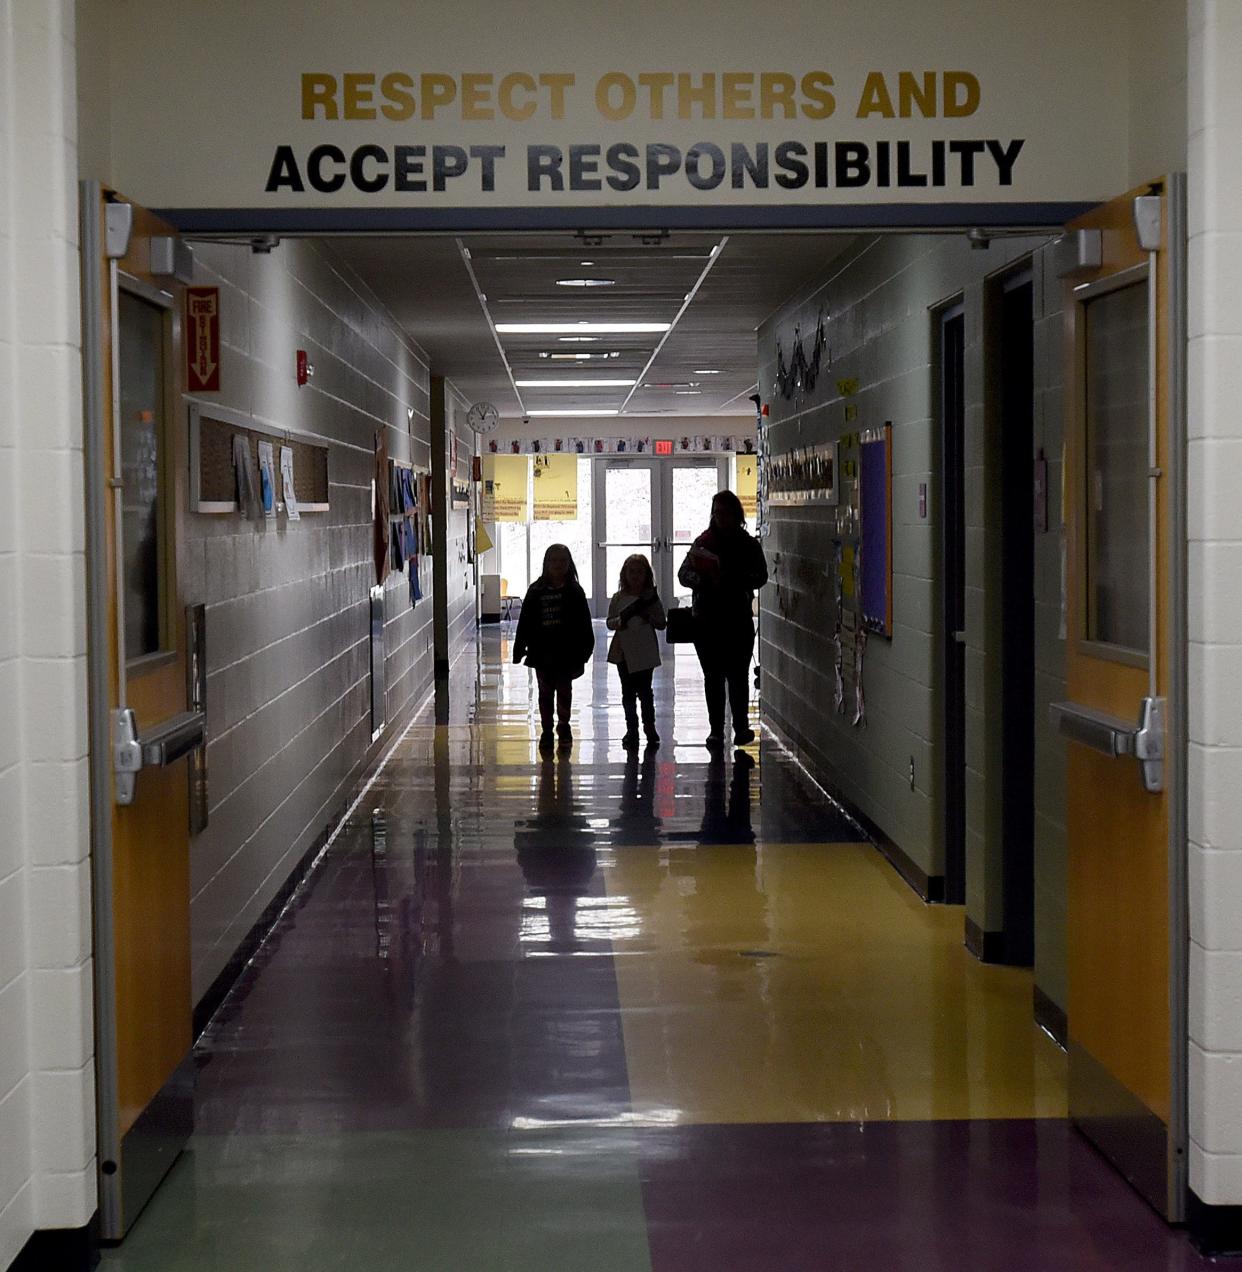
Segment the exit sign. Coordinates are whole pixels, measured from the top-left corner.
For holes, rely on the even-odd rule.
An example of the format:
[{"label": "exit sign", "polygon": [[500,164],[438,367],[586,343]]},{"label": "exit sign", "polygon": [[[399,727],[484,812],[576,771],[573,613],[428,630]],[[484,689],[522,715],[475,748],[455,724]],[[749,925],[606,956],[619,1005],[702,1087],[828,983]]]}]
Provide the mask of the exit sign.
[{"label": "exit sign", "polygon": [[654,452],[656,455],[665,456],[673,454],[674,446],[672,439],[658,439],[654,441]]}]

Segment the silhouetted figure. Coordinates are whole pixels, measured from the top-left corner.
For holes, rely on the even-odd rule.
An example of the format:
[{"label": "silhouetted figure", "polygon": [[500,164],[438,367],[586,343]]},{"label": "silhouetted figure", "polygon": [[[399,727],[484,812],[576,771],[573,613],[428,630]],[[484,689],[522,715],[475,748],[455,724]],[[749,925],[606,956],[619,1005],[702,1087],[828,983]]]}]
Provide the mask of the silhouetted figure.
[{"label": "silhouetted figure", "polygon": [[708,747],[716,751],[723,747],[726,688],[731,711],[735,743],[740,746],[751,742],[755,736],[749,725],[749,670],[755,635],[752,611],[755,591],[766,583],[769,574],[761,545],[746,531],[744,513],[739,498],[731,491],[719,491],[712,501],[710,527],[695,540],[677,574],[681,584],[692,589],[695,624],[695,646],[703,673],[709,721]]}]

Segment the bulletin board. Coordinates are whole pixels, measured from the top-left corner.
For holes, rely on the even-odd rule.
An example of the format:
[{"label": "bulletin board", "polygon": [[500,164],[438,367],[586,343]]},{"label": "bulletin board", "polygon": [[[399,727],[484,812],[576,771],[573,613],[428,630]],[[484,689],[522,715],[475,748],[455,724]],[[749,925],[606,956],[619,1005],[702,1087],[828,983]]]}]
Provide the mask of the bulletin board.
[{"label": "bulletin board", "polygon": [[864,439],[859,446],[859,550],[861,557],[859,575],[861,619],[869,631],[892,637],[892,425],[886,423],[880,435]]},{"label": "bulletin board", "polygon": [[294,433],[253,429],[240,421],[253,422],[250,417],[228,409],[191,403],[189,410],[190,444],[190,510],[199,513],[232,513],[237,511],[236,480],[233,463],[233,437],[239,435],[247,438],[257,487],[259,466],[258,445],[261,440],[271,442],[279,459],[280,447],[293,450],[294,466],[294,485],[299,513],[329,510],[328,448],[298,438]]}]

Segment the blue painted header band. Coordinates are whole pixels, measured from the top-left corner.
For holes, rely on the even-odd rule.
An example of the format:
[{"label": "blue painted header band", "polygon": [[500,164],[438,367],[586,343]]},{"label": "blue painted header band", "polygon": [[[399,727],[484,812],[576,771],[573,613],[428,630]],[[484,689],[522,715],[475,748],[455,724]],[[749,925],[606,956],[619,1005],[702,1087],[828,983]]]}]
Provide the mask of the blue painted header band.
[{"label": "blue painted header band", "polygon": [[436,232],[445,233],[581,230],[589,231],[690,230],[719,231],[756,230],[900,230],[905,231],[986,228],[1058,228],[1095,205],[1076,202],[1020,203],[907,203],[840,205],[635,206],[631,207],[529,208],[290,208],[162,209],[159,214],[184,233],[223,234],[277,233],[296,234]]}]

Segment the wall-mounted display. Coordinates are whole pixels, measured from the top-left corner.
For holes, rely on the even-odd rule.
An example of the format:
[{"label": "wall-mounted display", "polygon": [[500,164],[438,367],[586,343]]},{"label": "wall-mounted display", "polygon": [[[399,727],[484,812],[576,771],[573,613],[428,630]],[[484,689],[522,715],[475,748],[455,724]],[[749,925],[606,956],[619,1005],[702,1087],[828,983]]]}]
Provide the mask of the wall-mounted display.
[{"label": "wall-mounted display", "polygon": [[773,456],[767,466],[767,500],[772,505],[823,504],[834,505],[838,503],[837,442],[830,442],[814,446],[798,448]]},{"label": "wall-mounted display", "polygon": [[822,312],[818,315],[810,357],[805,353],[800,328],[794,327],[794,351],[787,366],[781,344],[777,340],[777,369],[774,387],[776,394],[787,400],[799,394],[811,392],[815,387],[827,349],[824,316]]},{"label": "wall-mounted display", "polygon": [[729,435],[689,435],[668,439],[654,439],[646,434],[592,438],[568,437],[514,438],[505,441],[492,437],[485,442],[486,453],[498,455],[529,455],[552,454],[581,455],[607,455],[626,454],[666,456],[694,453],[723,453],[756,454],[758,445],[756,437]]},{"label": "wall-mounted display", "polygon": [[[254,429],[252,416],[227,408],[191,402],[188,409],[189,441],[190,511],[202,514],[257,514],[260,506],[260,473],[259,442],[281,447],[283,473],[283,451],[291,451],[292,487],[297,490],[296,507],[299,514],[329,510],[328,447],[301,440],[295,432]],[[277,512],[288,509],[287,501],[274,504]]]},{"label": "wall-mounted display", "polygon": [[878,436],[872,435],[864,438],[859,447],[860,582],[862,621],[868,630],[889,636],[892,632],[892,426],[887,423]]}]

